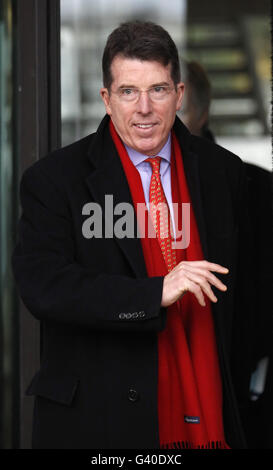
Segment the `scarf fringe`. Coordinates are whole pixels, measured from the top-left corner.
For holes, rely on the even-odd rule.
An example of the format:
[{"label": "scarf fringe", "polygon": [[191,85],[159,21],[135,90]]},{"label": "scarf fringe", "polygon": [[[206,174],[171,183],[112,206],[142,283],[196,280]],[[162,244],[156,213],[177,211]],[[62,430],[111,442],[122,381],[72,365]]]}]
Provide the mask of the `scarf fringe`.
[{"label": "scarf fringe", "polygon": [[161,449],[227,449],[229,448],[224,441],[209,441],[205,444],[194,444],[193,442],[185,441],[180,441],[161,445],[160,446]]}]

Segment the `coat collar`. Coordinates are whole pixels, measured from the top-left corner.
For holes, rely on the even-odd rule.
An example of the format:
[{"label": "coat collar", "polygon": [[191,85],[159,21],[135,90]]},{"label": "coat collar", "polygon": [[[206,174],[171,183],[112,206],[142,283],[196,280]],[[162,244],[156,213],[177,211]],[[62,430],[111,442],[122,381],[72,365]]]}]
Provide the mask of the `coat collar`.
[{"label": "coat collar", "polygon": [[199,164],[199,160],[197,155],[192,148],[192,136],[184,124],[183,124],[177,116],[174,125],[174,131],[179,142],[182,153],[183,162],[185,174],[192,202],[198,228],[202,248],[205,260],[208,256],[208,251],[206,233],[206,228],[204,216],[204,208],[202,202],[200,182],[201,182],[201,178]]},{"label": "coat collar", "polygon": [[[113,202],[114,206],[120,203],[128,203],[133,205],[132,199],[129,188],[121,162],[109,131],[109,122],[110,118],[106,115],[101,122],[88,150],[88,157],[94,169],[90,175],[86,178],[86,182],[91,193],[95,201],[100,204],[104,217],[105,195],[113,195]],[[184,166],[188,185],[196,217],[202,246],[205,258],[207,255],[207,248],[206,235],[200,189],[200,183],[198,163],[198,156],[191,151],[191,135],[187,129],[177,117],[174,124],[174,130],[181,146]],[[138,237],[131,238],[115,239],[128,260],[134,272],[139,278],[147,275],[144,258],[141,246],[141,241]],[[137,227],[136,217],[134,214],[134,227]]]}]

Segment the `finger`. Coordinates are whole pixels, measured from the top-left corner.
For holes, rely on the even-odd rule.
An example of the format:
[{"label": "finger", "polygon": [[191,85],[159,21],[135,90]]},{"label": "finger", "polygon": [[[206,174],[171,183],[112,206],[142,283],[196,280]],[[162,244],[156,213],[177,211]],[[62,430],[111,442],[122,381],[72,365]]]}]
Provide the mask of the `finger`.
[{"label": "finger", "polygon": [[189,280],[188,280],[186,289],[185,290],[183,294],[187,291],[191,292],[196,298],[200,305],[204,307],[206,305],[204,295],[200,286],[193,282]]},{"label": "finger", "polygon": [[229,272],[229,269],[218,264],[209,262],[205,260],[200,260],[202,261],[183,261],[179,263],[179,266],[183,267],[184,266],[193,266],[205,269],[207,269],[210,271],[217,272],[221,273],[226,274]]},{"label": "finger", "polygon": [[208,282],[216,287],[220,290],[225,291],[227,290],[227,286],[213,274],[209,271],[205,269],[199,268],[195,266],[190,265],[186,265],[182,268],[188,273],[192,273],[205,277]]},{"label": "finger", "polygon": [[206,279],[193,273],[189,273],[189,279],[199,286],[202,290],[208,297],[213,303],[217,302],[217,298],[213,292],[211,288],[209,283],[206,280]]}]

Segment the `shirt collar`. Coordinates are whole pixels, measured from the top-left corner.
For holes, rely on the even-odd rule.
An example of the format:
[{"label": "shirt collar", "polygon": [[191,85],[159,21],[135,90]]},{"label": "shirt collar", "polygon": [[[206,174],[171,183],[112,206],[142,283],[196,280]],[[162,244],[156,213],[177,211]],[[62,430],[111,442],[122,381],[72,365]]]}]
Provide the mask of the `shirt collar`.
[{"label": "shirt collar", "polygon": [[[150,157],[141,153],[124,144],[130,158],[132,162],[136,167],[145,161],[145,160]],[[171,133],[169,133],[168,138],[165,144],[162,148],[158,153],[157,156],[160,156],[163,160],[162,162],[170,164],[171,158]]]}]

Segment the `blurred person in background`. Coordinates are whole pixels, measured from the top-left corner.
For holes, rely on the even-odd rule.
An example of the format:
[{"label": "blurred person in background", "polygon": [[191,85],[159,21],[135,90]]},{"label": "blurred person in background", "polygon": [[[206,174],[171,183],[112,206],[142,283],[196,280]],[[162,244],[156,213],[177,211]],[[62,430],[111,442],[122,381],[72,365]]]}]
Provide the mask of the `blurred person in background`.
[{"label": "blurred person in background", "polygon": [[[253,448],[273,448],[273,434],[271,424],[273,416],[273,322],[272,287],[272,244],[273,235],[272,226],[272,173],[257,165],[244,162],[247,179],[247,186],[248,208],[252,239],[255,252],[252,257],[253,275],[255,289],[253,294],[255,333],[252,346],[252,363],[251,368],[253,373],[250,383],[249,400],[244,402],[241,410],[249,446]],[[203,137],[217,143],[214,135],[209,126],[210,108],[212,96],[212,89],[210,81],[205,69],[200,63],[193,61],[184,61],[183,66],[185,77],[185,89],[183,105],[179,113],[183,122],[192,134]]]},{"label": "blurred person in background", "polygon": [[183,122],[193,135],[205,137],[213,141],[215,140],[212,133],[209,129],[209,115],[211,100],[211,85],[207,75],[203,67],[199,63],[192,61],[190,62],[182,61],[182,69],[185,75],[185,89],[183,105],[179,113]]}]

